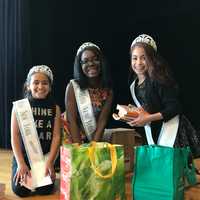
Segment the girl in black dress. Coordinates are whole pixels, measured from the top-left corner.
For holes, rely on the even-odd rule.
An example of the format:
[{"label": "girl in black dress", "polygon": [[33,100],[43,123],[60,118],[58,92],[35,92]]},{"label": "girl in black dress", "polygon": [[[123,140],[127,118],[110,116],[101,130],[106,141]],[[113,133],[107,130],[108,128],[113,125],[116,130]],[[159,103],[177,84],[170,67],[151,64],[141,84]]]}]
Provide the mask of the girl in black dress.
[{"label": "girl in black dress", "polygon": [[24,87],[24,95],[28,100],[30,104],[32,111],[37,131],[39,141],[41,145],[43,155],[48,154],[45,164],[45,175],[50,175],[52,182],[52,184],[36,188],[34,192],[33,192],[22,184],[27,182],[28,178],[32,178],[31,169],[27,153],[26,152],[24,143],[23,143],[19,125],[17,120],[15,106],[12,110],[11,121],[11,141],[13,153],[14,155],[12,165],[12,172],[11,183],[13,192],[17,195],[21,197],[26,197],[35,194],[45,195],[50,194],[54,192],[54,184],[56,176],[54,166],[54,162],[59,151],[60,139],[60,108],[55,102],[52,96],[51,89],[53,82],[53,76],[52,72],[48,66],[44,65],[39,65],[31,68],[27,76]]},{"label": "girl in black dress", "polygon": [[200,156],[200,142],[198,134],[186,117],[182,113],[180,103],[178,98],[179,92],[177,84],[172,75],[166,62],[158,55],[156,43],[152,37],[143,33],[133,40],[130,51],[131,55],[131,72],[134,78],[130,88],[133,99],[135,103],[140,111],[140,113],[138,117],[127,123],[131,126],[135,127],[148,144],[156,144],[173,147],[179,147],[190,146],[194,158]]}]

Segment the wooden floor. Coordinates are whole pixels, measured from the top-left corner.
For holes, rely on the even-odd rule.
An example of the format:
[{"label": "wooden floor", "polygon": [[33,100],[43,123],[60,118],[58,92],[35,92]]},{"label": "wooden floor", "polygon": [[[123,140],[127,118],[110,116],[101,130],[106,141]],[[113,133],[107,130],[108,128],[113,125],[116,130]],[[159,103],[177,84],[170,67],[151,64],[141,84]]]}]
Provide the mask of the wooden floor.
[{"label": "wooden floor", "polygon": [[[18,197],[12,192],[10,184],[11,164],[12,152],[7,150],[4,150],[0,149],[0,182],[6,184],[6,187],[5,198],[0,200],[18,200],[23,198]],[[196,186],[189,188],[185,191],[185,200],[200,200],[200,184]],[[59,200],[59,180],[57,180],[57,189],[55,193],[56,194],[44,196],[36,196],[25,198],[24,197],[23,199],[28,200]],[[126,176],[126,188],[127,200],[131,200],[131,188],[130,184],[131,180],[131,176],[132,175],[128,174]],[[195,164],[200,168],[200,160],[195,160]],[[200,182],[200,177],[198,177],[198,178]]]},{"label": "wooden floor", "polygon": [[[59,188],[57,185],[57,191],[52,195],[40,196],[36,196],[24,198],[21,198],[17,196],[12,192],[11,187],[10,179],[11,173],[11,168],[12,152],[7,150],[0,150],[0,182],[6,184],[5,198],[0,200],[22,200],[20,199],[29,200],[58,200],[59,198]],[[55,184],[58,185],[58,184],[59,183]]]}]

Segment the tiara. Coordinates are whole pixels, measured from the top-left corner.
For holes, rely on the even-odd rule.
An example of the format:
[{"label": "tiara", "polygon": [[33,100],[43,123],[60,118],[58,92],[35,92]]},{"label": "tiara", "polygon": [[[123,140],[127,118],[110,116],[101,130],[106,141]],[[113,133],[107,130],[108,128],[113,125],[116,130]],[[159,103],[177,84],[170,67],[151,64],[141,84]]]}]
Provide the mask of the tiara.
[{"label": "tiara", "polygon": [[146,34],[142,34],[140,35],[134,39],[131,45],[132,48],[134,44],[135,46],[135,44],[140,42],[141,43],[145,43],[149,45],[156,51],[157,51],[157,47],[156,43],[152,37]]},{"label": "tiara", "polygon": [[31,68],[27,76],[27,80],[35,73],[40,72],[38,73],[43,73],[48,76],[48,77],[51,81],[52,84],[53,80],[53,74],[51,70],[48,66],[44,65],[37,65],[39,66],[35,66]]},{"label": "tiara", "polygon": [[100,48],[95,44],[91,42],[86,42],[82,44],[77,51],[77,55],[81,52],[86,48],[89,47],[94,47],[98,49],[100,52]]}]

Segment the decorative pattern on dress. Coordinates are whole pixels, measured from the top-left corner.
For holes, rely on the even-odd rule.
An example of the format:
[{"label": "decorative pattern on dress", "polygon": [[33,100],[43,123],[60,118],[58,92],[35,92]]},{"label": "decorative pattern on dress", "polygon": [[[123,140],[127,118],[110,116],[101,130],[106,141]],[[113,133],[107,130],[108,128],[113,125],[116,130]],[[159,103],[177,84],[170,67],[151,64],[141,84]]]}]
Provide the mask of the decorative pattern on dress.
[{"label": "decorative pattern on dress", "polygon": [[101,88],[90,88],[88,89],[91,100],[93,107],[101,108],[103,105],[109,94],[109,90]]}]

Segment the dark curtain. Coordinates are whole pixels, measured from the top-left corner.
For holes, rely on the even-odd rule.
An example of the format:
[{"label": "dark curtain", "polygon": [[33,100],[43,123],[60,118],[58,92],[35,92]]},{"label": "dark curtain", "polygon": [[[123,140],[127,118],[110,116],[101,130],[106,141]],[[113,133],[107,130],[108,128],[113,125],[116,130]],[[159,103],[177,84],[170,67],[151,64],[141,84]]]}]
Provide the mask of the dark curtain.
[{"label": "dark curtain", "polygon": [[28,26],[28,0],[0,0],[0,93],[0,143],[0,148],[10,148],[10,119],[12,106],[12,102],[18,99],[21,95],[22,87],[25,75],[24,74],[24,68],[26,64],[28,58],[28,32],[26,31]]}]

